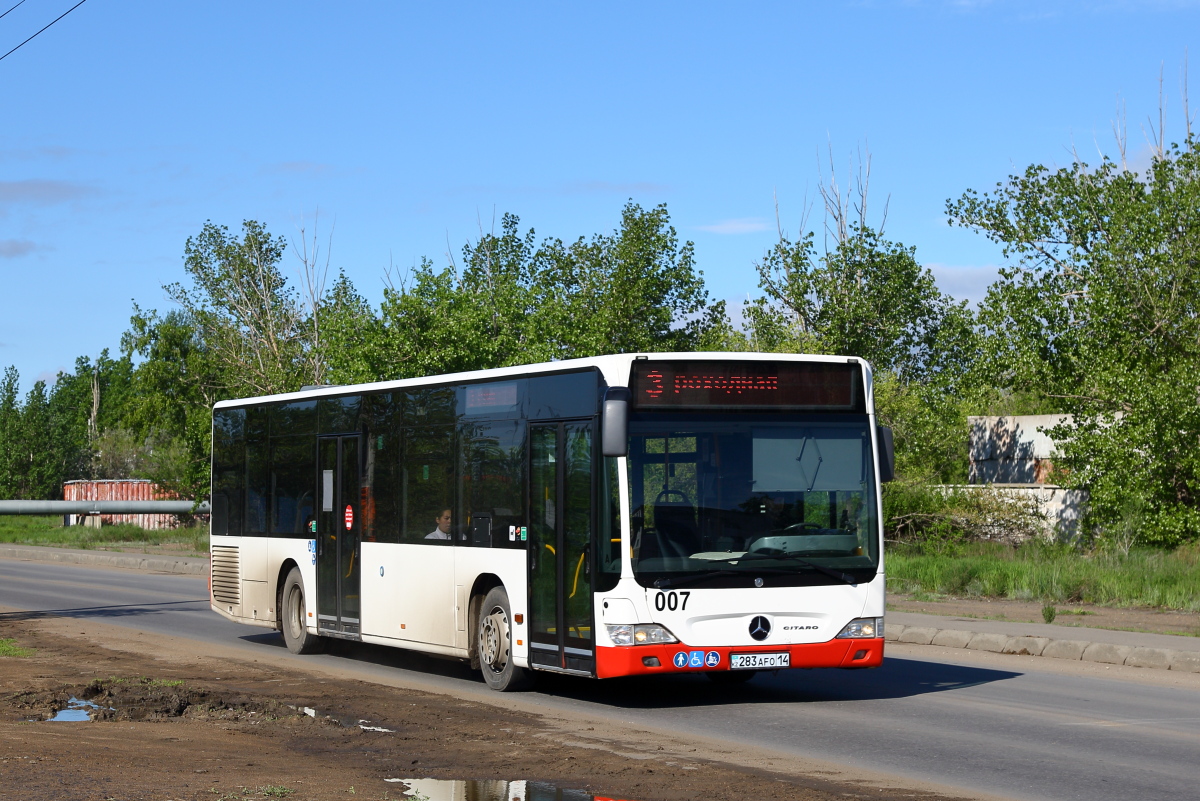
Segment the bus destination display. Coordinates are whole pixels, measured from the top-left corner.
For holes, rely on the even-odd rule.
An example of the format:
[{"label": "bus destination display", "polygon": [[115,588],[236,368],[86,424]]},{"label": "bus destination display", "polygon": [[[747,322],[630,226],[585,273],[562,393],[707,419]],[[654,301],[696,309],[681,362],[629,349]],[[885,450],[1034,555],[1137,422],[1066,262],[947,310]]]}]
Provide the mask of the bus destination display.
[{"label": "bus destination display", "polygon": [[663,408],[700,409],[767,408],[801,410],[860,411],[863,407],[861,368],[853,363],[727,362],[681,361],[677,362],[639,361],[634,363],[631,383],[635,407],[644,409]]}]

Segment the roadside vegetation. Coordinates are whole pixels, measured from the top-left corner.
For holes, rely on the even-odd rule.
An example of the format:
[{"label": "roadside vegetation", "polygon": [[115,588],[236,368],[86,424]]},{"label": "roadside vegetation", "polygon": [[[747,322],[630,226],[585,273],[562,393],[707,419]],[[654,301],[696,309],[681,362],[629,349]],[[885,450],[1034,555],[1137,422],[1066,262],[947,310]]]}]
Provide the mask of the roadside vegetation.
[{"label": "roadside vegetation", "polygon": [[[822,223],[788,232],[780,219],[778,241],[743,273],[760,291],[735,313],[709,296],[692,242],[680,240],[665,206],[624,205],[615,229],[589,235],[539,237],[511,213],[439,266],[425,259],[404,275],[386,271],[382,301],[374,306],[341,271],[331,276],[330,243],[303,229],[294,241],[274,235],[260,222],[246,219],[236,231],[209,221],[184,243],[182,275],[163,289],[174,305],[164,313],[135,304],[116,356],[106,350],[20,396],[17,370],[9,368],[0,381],[0,498],[61,498],[63,481],[79,478],[148,478],[188,499],[208,496],[211,407],[217,400],[298,390],[301,386],[384,380],[617,352],[717,350],[858,355],[872,362],[879,419],[894,430],[898,480],[884,489],[886,537],[893,542],[890,577],[921,591],[1195,608],[1200,515],[1200,145],[1188,119],[1175,145],[1160,127],[1149,130],[1149,163],[1134,167],[1121,133],[1112,155],[1053,168],[1035,163],[981,193],[969,188],[946,204],[946,221],[992,241],[1002,268],[983,301],[973,307],[942,292],[913,245],[883,231],[885,202],[868,203],[869,155],[840,184],[831,159],[819,191]],[[954,491],[968,476],[968,415],[1063,414],[1071,420],[1047,432],[1059,443],[1055,481],[1089,493],[1087,515],[1070,545],[1046,544],[1056,538],[1037,509],[1001,493]],[[4,522],[0,539],[95,547],[100,543],[202,536],[185,532],[134,535],[119,528],[52,532],[52,526]]]},{"label": "roadside vegetation", "polygon": [[0,543],[44,546],[80,549],[108,549],[134,551],[166,547],[184,554],[202,556],[208,553],[208,531],[205,525],[182,526],[176,529],[148,530],[132,524],[118,524],[95,528],[84,526],[63,526],[61,516],[0,516]]},{"label": "roadside vegetation", "polygon": [[993,597],[1058,604],[1085,604],[1154,607],[1200,612],[1200,548],[1194,544],[1173,549],[1135,549],[1126,554],[1086,550],[1067,545],[1031,541],[1016,547],[1000,543],[982,542],[898,544],[887,553],[888,586],[891,591],[910,594],[919,599],[941,596],[968,598]]}]

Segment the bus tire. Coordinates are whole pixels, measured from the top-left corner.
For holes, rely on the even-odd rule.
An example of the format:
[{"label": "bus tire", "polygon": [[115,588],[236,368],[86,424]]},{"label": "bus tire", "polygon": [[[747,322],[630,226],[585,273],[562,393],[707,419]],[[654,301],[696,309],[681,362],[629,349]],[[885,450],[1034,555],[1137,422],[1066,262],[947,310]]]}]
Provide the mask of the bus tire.
[{"label": "bus tire", "polygon": [[281,609],[281,628],[288,650],[297,654],[306,654],[321,651],[323,644],[322,638],[308,632],[306,627],[307,613],[307,604],[301,574],[298,567],[293,567],[285,580],[282,596]]},{"label": "bus tire", "polygon": [[756,675],[757,671],[753,670],[729,670],[725,671],[711,671],[706,673],[706,676],[715,683],[719,685],[732,686],[744,684],[748,682]]},{"label": "bus tire", "polygon": [[512,615],[508,597],[504,588],[500,586],[491,589],[485,597],[479,611],[476,636],[477,650],[482,675],[489,688],[500,692],[524,689],[530,684],[529,670],[514,665],[512,659]]}]

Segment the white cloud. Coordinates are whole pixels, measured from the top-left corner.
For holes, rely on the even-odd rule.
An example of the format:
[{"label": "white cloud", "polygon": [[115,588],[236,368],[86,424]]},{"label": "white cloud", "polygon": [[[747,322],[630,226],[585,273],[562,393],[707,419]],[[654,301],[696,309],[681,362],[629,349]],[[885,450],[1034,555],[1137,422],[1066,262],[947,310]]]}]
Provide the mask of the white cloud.
[{"label": "white cloud", "polygon": [[724,235],[734,235],[764,231],[770,229],[770,225],[761,218],[737,218],[724,220],[708,225],[696,226],[698,230]]}]

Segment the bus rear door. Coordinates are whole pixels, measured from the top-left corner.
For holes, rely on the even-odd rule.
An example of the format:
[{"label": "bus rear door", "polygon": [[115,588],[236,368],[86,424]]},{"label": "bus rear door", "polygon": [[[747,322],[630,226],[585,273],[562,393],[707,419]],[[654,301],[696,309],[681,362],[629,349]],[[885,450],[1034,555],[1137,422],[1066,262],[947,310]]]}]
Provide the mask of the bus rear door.
[{"label": "bus rear door", "polygon": [[317,599],[318,627],[325,634],[357,636],[360,632],[360,550],[361,532],[360,485],[360,437],[356,435],[323,437],[319,438],[319,460],[321,501],[317,537]]}]

